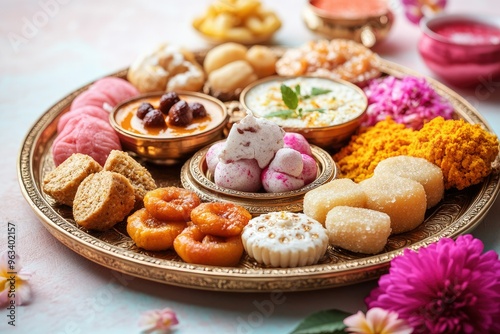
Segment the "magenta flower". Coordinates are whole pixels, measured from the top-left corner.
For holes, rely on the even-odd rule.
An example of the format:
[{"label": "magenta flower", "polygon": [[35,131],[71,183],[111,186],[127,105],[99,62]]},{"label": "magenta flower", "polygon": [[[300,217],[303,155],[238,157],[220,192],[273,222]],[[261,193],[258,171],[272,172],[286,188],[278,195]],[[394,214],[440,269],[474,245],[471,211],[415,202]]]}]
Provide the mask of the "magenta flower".
[{"label": "magenta flower", "polygon": [[139,323],[140,326],[147,327],[141,332],[145,334],[154,333],[169,333],[174,325],[176,325],[179,323],[176,315],[174,311],[168,308],[160,310],[154,310],[148,311],[143,313]]},{"label": "magenta flower", "polygon": [[368,310],[366,316],[361,311],[344,319],[344,324],[348,327],[345,329],[348,333],[367,334],[411,334],[413,329],[409,326],[405,320],[399,319],[397,313],[389,311],[376,307]]},{"label": "magenta flower", "polygon": [[414,24],[418,24],[423,17],[432,15],[438,13],[444,9],[446,5],[447,1],[445,0],[402,0],[406,17]]},{"label": "magenta flower", "polygon": [[31,290],[28,282],[31,277],[31,272],[22,267],[20,263],[20,257],[13,252],[5,251],[0,256],[0,306],[2,307],[13,303],[17,306],[25,304],[29,302],[31,298]]},{"label": "magenta flower", "polygon": [[436,92],[425,78],[406,76],[402,78],[398,78],[391,76],[386,76],[388,77],[373,79],[364,89],[368,99],[368,106],[365,121],[364,119],[363,126],[373,126],[378,122],[390,117],[398,123],[403,124],[410,128],[417,130],[421,129],[426,122],[440,116],[446,119],[451,119],[454,112],[454,109],[451,103]]},{"label": "magenta flower", "polygon": [[445,237],[438,242],[421,249],[417,252],[406,249],[403,255],[392,260],[389,273],[379,279],[378,285],[365,300],[368,308],[378,307],[398,313],[400,318],[407,320],[417,333],[500,333],[500,261],[497,253],[490,251],[483,254],[483,242],[468,235],[458,237],[456,241]]}]

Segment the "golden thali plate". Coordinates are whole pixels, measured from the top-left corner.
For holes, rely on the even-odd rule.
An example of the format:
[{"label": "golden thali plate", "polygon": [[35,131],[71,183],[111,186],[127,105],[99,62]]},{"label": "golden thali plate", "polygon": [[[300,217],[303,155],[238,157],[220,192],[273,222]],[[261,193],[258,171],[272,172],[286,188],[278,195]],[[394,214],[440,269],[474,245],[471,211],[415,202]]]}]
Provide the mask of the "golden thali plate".
[{"label": "golden thali plate", "polygon": [[[471,231],[480,223],[494,202],[500,190],[500,173],[497,168],[480,184],[461,191],[447,191],[443,200],[434,208],[428,210],[424,223],[412,231],[390,237],[384,251],[376,255],[362,255],[331,247],[317,265],[289,269],[261,267],[245,255],[237,267],[216,267],[183,263],[173,251],[159,252],[148,252],[137,248],[127,234],[123,221],[107,232],[90,232],[76,225],[69,207],[58,205],[41,191],[43,176],[54,168],[50,147],[56,135],[56,127],[59,117],[68,110],[72,100],[89,86],[85,86],[63,98],[43,114],[34,124],[24,139],[18,159],[18,177],[23,195],[43,224],[53,236],[73,251],[105,267],[138,277],[167,284],[192,288],[219,291],[263,292],[276,290],[287,291],[309,290],[336,287],[374,279],[387,272],[391,259],[401,254],[405,248],[419,249],[444,237],[454,237]],[[431,78],[427,78],[437,91],[452,102],[458,117],[474,124],[480,124],[488,130],[493,131],[479,113],[464,99],[450,89]],[[172,185],[181,186],[181,164],[172,166],[160,166],[143,162],[161,186]],[[420,74],[388,61],[381,61],[381,68],[384,73],[397,76]],[[111,75],[125,78],[126,70]]]}]

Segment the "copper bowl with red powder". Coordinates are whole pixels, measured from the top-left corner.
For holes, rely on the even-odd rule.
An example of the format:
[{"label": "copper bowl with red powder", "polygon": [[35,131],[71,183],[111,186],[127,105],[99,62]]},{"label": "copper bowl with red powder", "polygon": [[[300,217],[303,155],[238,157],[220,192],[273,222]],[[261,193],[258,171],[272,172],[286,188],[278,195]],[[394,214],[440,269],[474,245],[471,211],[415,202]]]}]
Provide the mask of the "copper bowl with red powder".
[{"label": "copper bowl with red powder", "polygon": [[418,45],[419,52],[427,66],[440,77],[450,84],[461,87],[468,87],[493,83],[500,78],[500,18],[469,15],[443,14],[429,19],[424,19],[421,23],[422,35]]},{"label": "copper bowl with red powder", "polygon": [[303,20],[307,28],[313,32],[323,36],[329,39],[340,38],[353,40],[370,48],[384,39],[388,34],[392,26],[394,20],[394,16],[386,0],[309,0],[303,11]]}]

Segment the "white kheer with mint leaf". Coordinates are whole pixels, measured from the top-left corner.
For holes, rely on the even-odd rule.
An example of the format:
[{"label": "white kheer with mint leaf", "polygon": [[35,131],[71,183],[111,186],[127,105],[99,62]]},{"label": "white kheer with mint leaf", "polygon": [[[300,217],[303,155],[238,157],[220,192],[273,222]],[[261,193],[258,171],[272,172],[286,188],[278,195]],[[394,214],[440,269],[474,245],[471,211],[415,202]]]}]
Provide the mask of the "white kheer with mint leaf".
[{"label": "white kheer with mint leaf", "polygon": [[367,105],[366,97],[361,90],[342,83],[322,78],[300,77],[282,81],[276,80],[261,83],[248,90],[244,98],[245,106],[257,117],[263,117],[273,121],[282,127],[306,128],[332,126],[345,123],[358,117],[363,113]]}]

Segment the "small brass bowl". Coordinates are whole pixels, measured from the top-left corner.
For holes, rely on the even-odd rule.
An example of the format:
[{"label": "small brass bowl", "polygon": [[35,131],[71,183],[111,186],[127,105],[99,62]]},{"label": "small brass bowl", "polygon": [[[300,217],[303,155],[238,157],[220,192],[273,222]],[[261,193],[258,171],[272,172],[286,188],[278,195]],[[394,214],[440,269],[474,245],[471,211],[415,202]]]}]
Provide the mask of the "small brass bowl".
[{"label": "small brass bowl", "polygon": [[[337,120],[329,124],[313,125],[293,125],[294,123],[285,123],[275,117],[271,118],[287,132],[293,132],[302,134],[308,141],[309,143],[328,150],[338,148],[344,145],[357,130],[365,117],[368,104],[367,98],[363,90],[357,86],[344,80],[306,76],[291,77],[273,76],[256,81],[245,88],[240,95],[240,102],[244,109],[248,110],[253,113],[255,117],[264,117],[266,106],[255,106],[250,100],[259,95],[262,90],[270,91],[269,85],[278,86],[282,83],[295,82],[317,82],[323,82],[334,87],[338,87],[343,92],[348,92],[350,95],[359,99],[353,107],[355,109],[350,116],[346,116],[344,121],[339,121],[343,117],[338,109],[331,112]],[[344,104],[355,103],[345,98]],[[331,93],[335,95],[336,91]]]},{"label": "small brass bowl", "polygon": [[206,118],[206,123],[200,123],[193,127],[189,126],[182,130],[169,132],[165,131],[157,134],[143,133],[143,129],[139,125],[142,121],[135,116],[135,112],[142,102],[149,102],[157,109],[161,96],[166,92],[157,92],[144,94],[126,101],[116,106],[110,114],[110,123],[117,133],[124,149],[133,152],[139,156],[155,163],[164,164],[176,163],[187,158],[200,149],[208,144],[223,138],[223,132],[229,120],[226,106],[219,100],[205,94],[194,92],[178,91],[179,98],[189,103],[198,102],[204,106],[209,116]]},{"label": "small brass bowl", "polygon": [[318,173],[316,179],[312,182],[299,189],[292,191],[275,193],[257,192],[244,192],[221,187],[215,184],[213,176],[209,173],[206,161],[206,154],[210,147],[209,145],[194,154],[183,166],[181,172],[181,182],[184,188],[194,191],[203,201],[220,201],[231,202],[243,206],[254,216],[275,211],[280,211],[301,212],[303,209],[303,198],[305,193],[322,185],[334,179],[337,175],[336,165],[329,153],[316,146],[311,145],[312,155],[316,161],[318,169]]},{"label": "small brass bowl", "polygon": [[[314,0],[309,0],[303,11],[303,20],[307,28],[313,32],[317,33],[330,39],[339,38],[353,40],[370,48],[387,37],[395,18],[387,4],[385,11],[383,7],[370,14],[361,14],[360,16],[343,14],[338,12],[331,11],[327,11],[316,6]],[[363,6],[372,1],[363,0]],[[334,4],[335,0],[330,2]],[[382,0],[378,0],[383,4]]]}]

